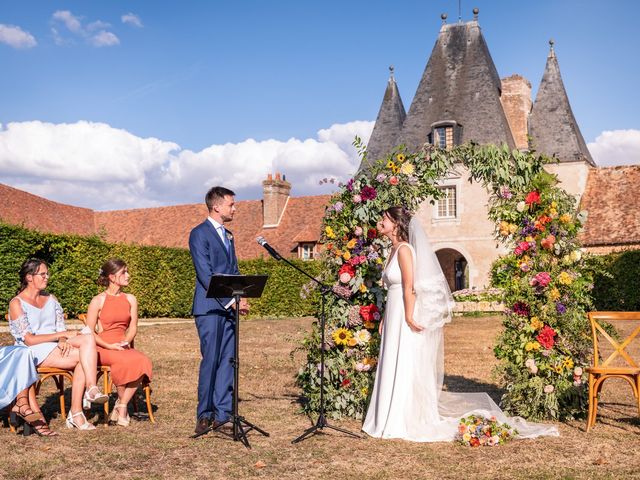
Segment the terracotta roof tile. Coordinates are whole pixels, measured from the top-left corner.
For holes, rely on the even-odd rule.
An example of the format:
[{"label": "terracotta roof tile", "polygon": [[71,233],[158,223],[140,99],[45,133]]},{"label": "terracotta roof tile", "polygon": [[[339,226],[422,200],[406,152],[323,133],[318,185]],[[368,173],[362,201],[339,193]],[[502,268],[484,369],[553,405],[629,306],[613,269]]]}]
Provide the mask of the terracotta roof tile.
[{"label": "terracotta roof tile", "polygon": [[[234,220],[226,226],[235,236],[236,251],[240,260],[268,256],[268,254],[255,240],[257,236],[264,236],[273,247],[284,255],[291,255],[299,241],[318,241],[325,207],[331,196],[322,196],[290,198],[286,209],[278,227],[263,229],[262,200],[238,201]],[[138,244],[188,248],[188,239],[191,229],[206,219],[207,211],[203,204],[188,205],[103,212],[95,212],[97,232],[105,231],[107,241]],[[304,240],[296,240],[303,231]]]},{"label": "terracotta roof tile", "polygon": [[581,209],[588,212],[586,224],[580,238],[584,246],[636,244],[640,243],[640,165],[591,169],[585,190],[581,200]]},{"label": "terracotta roof tile", "polygon": [[67,205],[52,201],[0,183],[0,220],[10,224],[20,225],[26,228],[51,233],[69,233],[83,235],[91,235],[95,233],[94,222],[94,212],[89,209]]}]

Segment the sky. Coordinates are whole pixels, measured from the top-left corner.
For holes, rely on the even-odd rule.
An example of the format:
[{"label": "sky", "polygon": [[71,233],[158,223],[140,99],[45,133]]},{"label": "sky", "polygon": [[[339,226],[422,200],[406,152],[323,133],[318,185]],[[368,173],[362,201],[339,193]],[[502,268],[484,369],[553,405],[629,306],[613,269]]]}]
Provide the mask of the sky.
[{"label": "sky", "polygon": [[596,163],[603,166],[640,163],[640,98],[636,91],[640,69],[636,23],[640,15],[640,2],[633,0],[542,0],[530,1],[494,0],[327,0],[320,2],[297,0],[126,1],[0,0],[0,182],[64,203],[101,210],[120,209],[199,202],[208,188],[219,183],[235,190],[239,200],[262,198],[262,181],[269,172],[284,172],[295,196],[330,193],[336,183],[318,183],[324,178],[349,179],[360,163],[351,144],[356,134],[368,141],[392,66],[407,111],[441,26],[440,13],[447,12],[449,23],[458,21],[460,2],[462,21],[471,20],[473,7],[480,8],[479,22],[501,78],[518,72],[530,80],[534,97],[543,72],[551,37],[575,116]]}]

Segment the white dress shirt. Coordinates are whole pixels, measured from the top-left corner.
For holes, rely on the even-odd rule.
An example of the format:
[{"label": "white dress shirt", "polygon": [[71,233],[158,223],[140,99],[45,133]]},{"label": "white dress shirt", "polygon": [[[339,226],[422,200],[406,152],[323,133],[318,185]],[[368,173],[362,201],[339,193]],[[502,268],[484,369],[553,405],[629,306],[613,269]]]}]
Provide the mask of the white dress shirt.
[{"label": "white dress shirt", "polygon": [[[225,248],[228,244],[230,249],[230,241],[226,238],[226,230],[223,224],[221,224],[211,217],[209,215],[208,219],[211,223],[218,234]],[[235,302],[235,299],[233,299],[225,305],[226,309],[230,308]]]}]

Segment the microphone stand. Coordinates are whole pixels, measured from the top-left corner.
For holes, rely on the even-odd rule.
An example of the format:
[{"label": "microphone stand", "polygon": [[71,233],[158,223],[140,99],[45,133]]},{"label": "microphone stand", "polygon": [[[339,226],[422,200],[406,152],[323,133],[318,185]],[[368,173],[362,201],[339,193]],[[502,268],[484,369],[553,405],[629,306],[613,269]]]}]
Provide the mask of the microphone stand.
[{"label": "microphone stand", "polygon": [[320,360],[320,396],[319,415],[315,424],[306,430],[299,436],[292,441],[293,444],[298,443],[317,433],[322,433],[325,428],[334,430],[356,438],[362,438],[361,436],[347,430],[331,425],[327,420],[325,414],[324,383],[325,357],[325,311],[326,295],[331,293],[337,297],[343,299],[329,287],[317,279],[282,256],[270,246],[266,248],[267,242],[263,244],[259,242],[276,260],[281,260],[316,283],[320,287],[321,297],[321,304],[320,327],[321,331]]}]

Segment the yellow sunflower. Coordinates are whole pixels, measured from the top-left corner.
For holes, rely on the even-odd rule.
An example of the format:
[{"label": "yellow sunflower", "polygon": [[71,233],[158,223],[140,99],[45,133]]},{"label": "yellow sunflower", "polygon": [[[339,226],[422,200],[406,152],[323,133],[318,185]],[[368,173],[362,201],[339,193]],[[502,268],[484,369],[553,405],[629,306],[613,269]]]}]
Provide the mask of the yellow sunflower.
[{"label": "yellow sunflower", "polygon": [[349,341],[353,338],[352,332],[344,328],[339,328],[333,332],[332,337],[336,345],[348,345]]},{"label": "yellow sunflower", "polygon": [[400,153],[396,155],[396,160],[401,163],[405,161],[406,157],[405,154],[401,153]]}]

